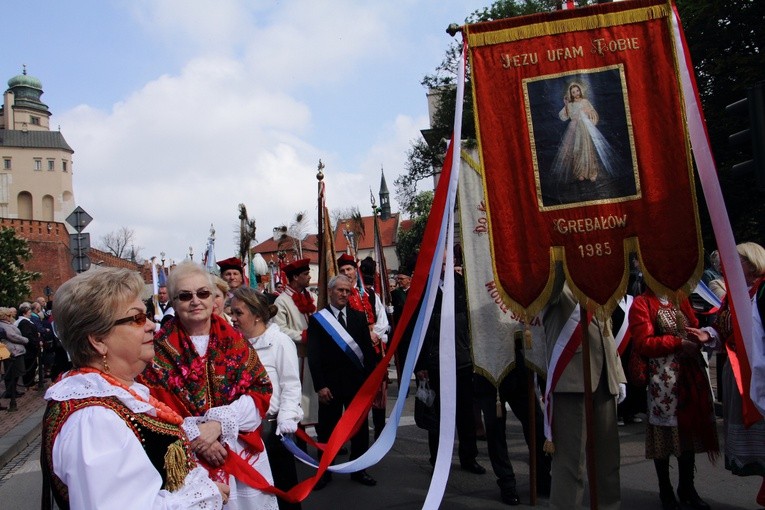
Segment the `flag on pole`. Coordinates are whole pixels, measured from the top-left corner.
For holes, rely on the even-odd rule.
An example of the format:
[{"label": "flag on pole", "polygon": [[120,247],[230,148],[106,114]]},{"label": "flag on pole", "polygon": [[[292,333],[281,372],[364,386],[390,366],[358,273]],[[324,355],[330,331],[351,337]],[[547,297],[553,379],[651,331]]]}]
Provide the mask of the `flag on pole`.
[{"label": "flag on pole", "polygon": [[211,224],[211,232],[208,238],[207,245],[203,259],[203,265],[209,273],[214,274],[218,274],[218,269],[216,261],[215,252],[215,230]]},{"label": "flag on pole", "polygon": [[318,237],[319,245],[319,281],[318,290],[317,309],[321,309],[326,306],[328,297],[327,292],[327,286],[329,279],[337,274],[335,255],[334,237],[328,210],[326,204],[326,192],[323,172],[324,164],[319,160],[317,179],[319,179],[318,188],[318,217],[319,233]]},{"label": "flag on pole", "polygon": [[382,304],[385,308],[391,303],[387,264],[383,249],[377,210],[373,211],[374,233],[374,257],[376,266],[375,283],[375,290],[380,297]]},{"label": "flag on pole", "polygon": [[166,269],[164,266],[160,266],[158,272],[157,288],[158,287],[166,287],[167,285],[167,278]]}]

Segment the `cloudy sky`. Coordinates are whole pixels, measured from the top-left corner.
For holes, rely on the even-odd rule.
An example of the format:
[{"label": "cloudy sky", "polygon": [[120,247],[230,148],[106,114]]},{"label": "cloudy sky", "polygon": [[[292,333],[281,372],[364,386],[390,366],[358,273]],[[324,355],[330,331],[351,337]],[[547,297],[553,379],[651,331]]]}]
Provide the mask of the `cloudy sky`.
[{"label": "cloudy sky", "polygon": [[407,148],[427,124],[426,92],[419,82],[440,63],[452,38],[444,32],[450,22],[462,23],[471,12],[492,3],[488,0],[397,0],[384,2],[357,0],[28,0],[3,6],[3,54],[0,79],[5,81],[21,72],[22,64],[44,84],[43,100],[53,113],[51,127],[60,129],[73,150],[75,201],[95,218],[88,228],[95,245],[102,235],[126,225],[135,230],[141,256],[148,258],[163,251],[177,262],[187,256],[190,245],[199,260],[212,223],[217,231],[216,253],[218,260],[234,254],[238,203],[244,203],[257,222],[258,242],[270,237],[274,227],[290,222],[298,211],[307,211],[315,224],[316,170],[319,159],[324,162],[330,210],[357,206],[364,215],[370,213],[369,188],[377,195],[382,167],[393,196],[393,181],[403,170]]}]

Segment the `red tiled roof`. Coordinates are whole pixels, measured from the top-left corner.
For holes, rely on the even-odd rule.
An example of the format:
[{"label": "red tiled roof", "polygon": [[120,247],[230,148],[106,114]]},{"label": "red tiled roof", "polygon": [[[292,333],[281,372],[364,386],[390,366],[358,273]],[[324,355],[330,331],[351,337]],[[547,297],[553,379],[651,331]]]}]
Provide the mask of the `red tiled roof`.
[{"label": "red tiled roof", "polygon": [[[380,235],[383,248],[396,245],[397,233],[399,222],[399,213],[393,213],[389,219],[385,220],[379,219],[378,222],[380,230]],[[359,250],[374,249],[374,231],[373,216],[360,217],[364,234],[359,237],[357,249]],[[344,219],[340,219],[335,230],[335,248],[337,252],[345,252],[347,248],[347,241],[343,234],[343,228],[352,220]]]},{"label": "red tiled roof", "polygon": [[[278,251],[284,251],[286,255],[284,262],[286,264],[298,259],[298,255],[294,248],[293,238],[289,236],[285,236],[282,240],[278,242],[270,238],[252,248],[252,253],[259,253],[268,262],[273,261],[278,263]],[[309,258],[312,264],[318,264],[318,239],[317,234],[309,234],[302,242],[303,258]]]},{"label": "red tiled roof", "polygon": [[413,225],[413,220],[409,219],[405,219],[407,220],[402,220],[400,223],[400,230],[403,231],[407,231],[411,229]]}]

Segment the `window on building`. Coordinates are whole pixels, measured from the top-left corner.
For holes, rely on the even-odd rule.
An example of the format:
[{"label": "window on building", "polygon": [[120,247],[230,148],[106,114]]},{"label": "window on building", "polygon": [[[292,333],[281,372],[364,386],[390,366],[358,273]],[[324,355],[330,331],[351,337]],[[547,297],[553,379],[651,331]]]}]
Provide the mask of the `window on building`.
[{"label": "window on building", "polygon": [[68,170],[68,162],[65,160],[63,160],[62,163],[62,168],[63,172],[67,172]]},{"label": "window on building", "polygon": [[6,170],[10,170],[12,169],[11,160],[10,158],[4,158],[3,161],[3,169]]},{"label": "window on building", "polygon": [[47,162],[47,167],[48,171],[53,171],[55,168],[55,160],[51,159],[48,159]]},{"label": "window on building", "polygon": [[42,160],[37,158],[35,159],[34,160],[34,167],[33,165],[34,170],[38,171],[42,170]]},{"label": "window on building", "polygon": [[36,116],[30,116],[30,123],[33,125],[40,125],[40,118]]}]

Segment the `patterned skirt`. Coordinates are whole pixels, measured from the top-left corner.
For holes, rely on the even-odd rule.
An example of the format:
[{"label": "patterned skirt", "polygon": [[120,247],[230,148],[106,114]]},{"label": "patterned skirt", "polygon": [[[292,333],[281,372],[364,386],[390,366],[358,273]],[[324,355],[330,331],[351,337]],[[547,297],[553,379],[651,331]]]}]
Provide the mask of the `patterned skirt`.
[{"label": "patterned skirt", "polygon": [[734,474],[740,476],[765,476],[765,420],[760,420],[747,429],[743,424],[742,413],[742,399],[737,387],[730,364],[727,360],[723,368],[723,405],[725,440],[725,467]]},{"label": "patterned skirt", "polygon": [[700,440],[696,439],[690,441],[682,440],[678,427],[674,426],[665,426],[651,425],[649,422],[646,429],[646,459],[662,459],[671,456],[677,456],[686,451],[692,451],[695,453],[701,453],[707,451]]}]

